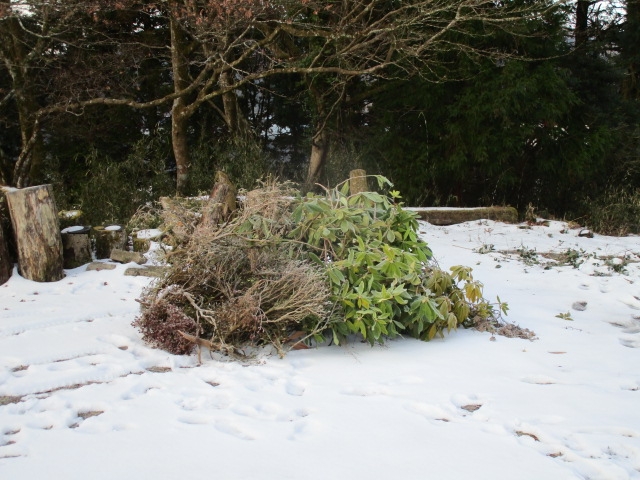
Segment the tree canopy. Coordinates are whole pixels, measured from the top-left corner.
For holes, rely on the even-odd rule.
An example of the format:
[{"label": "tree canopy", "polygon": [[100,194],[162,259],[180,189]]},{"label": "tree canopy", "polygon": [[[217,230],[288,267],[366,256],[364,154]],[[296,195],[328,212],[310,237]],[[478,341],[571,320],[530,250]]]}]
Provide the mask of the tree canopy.
[{"label": "tree canopy", "polygon": [[310,188],[315,182],[332,183],[348,168],[362,167],[390,177],[412,204],[472,205],[508,202],[522,210],[531,204],[558,214],[582,215],[585,203],[611,188],[613,180],[631,185],[637,173],[639,136],[638,40],[640,20],[638,2],[515,0],[270,0],[168,0],[156,2],[85,0],[0,0],[0,182],[20,187],[51,180],[70,203],[82,203],[82,183],[106,165],[120,165],[136,159],[148,173],[136,176],[133,189],[168,184],[151,182],[152,175],[171,175],[177,192],[190,193],[203,187],[207,174],[222,166],[247,183],[269,172],[299,180]]}]

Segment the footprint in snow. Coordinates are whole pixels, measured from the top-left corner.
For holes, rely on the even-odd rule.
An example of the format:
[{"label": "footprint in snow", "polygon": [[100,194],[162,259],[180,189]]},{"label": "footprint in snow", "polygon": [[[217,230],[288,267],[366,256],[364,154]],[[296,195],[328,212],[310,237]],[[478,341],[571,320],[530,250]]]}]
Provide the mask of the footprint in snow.
[{"label": "footprint in snow", "polygon": [[467,412],[472,413],[480,409],[484,403],[477,395],[473,394],[469,395],[461,394],[454,394],[451,398],[451,403],[458,408]]},{"label": "footprint in snow", "polygon": [[630,295],[626,295],[619,298],[619,301],[626,305],[630,308],[634,310],[640,310],[640,301],[637,297]]},{"label": "footprint in snow", "polygon": [[369,384],[367,385],[357,385],[346,388],[341,393],[345,395],[356,396],[368,396],[389,395],[393,395],[393,390],[390,388],[383,385],[373,384]]},{"label": "footprint in snow", "polygon": [[188,413],[190,414],[180,416],[178,419],[179,422],[184,423],[188,425],[203,425],[211,423],[213,421],[213,417],[209,415],[196,413]]},{"label": "footprint in snow", "polygon": [[624,346],[631,348],[640,348],[640,317],[636,316],[632,316],[629,320],[615,320],[609,321],[610,324],[621,329],[623,333],[628,334],[628,335],[619,339],[620,343]]},{"label": "footprint in snow", "polygon": [[631,391],[635,392],[640,391],[640,380],[636,380],[638,381],[630,381],[627,383],[621,385],[620,388],[624,390]]},{"label": "footprint in snow", "polygon": [[454,419],[454,415],[441,407],[438,406],[420,402],[413,402],[405,405],[405,409],[410,412],[421,416],[430,421],[449,422]]},{"label": "footprint in snow", "polygon": [[[17,434],[19,434],[21,430],[20,428],[12,428],[5,430],[0,438],[0,448],[5,447],[16,444]],[[0,450],[0,458],[2,458],[2,450]]]},{"label": "footprint in snow", "polygon": [[281,416],[282,408],[274,403],[266,403],[254,406],[248,405],[238,405],[232,409],[233,413],[241,416],[263,420],[276,420]]},{"label": "footprint in snow", "polygon": [[85,421],[90,418],[101,415],[105,412],[101,410],[88,410],[84,411],[79,411],[76,416],[81,419],[69,425],[69,428],[73,429],[77,428]]},{"label": "footprint in snow", "polygon": [[626,337],[628,338],[620,338],[619,340],[622,345],[629,348],[640,348],[640,338],[630,338]]},{"label": "footprint in snow", "polygon": [[551,377],[544,375],[538,374],[540,375],[530,375],[522,378],[521,381],[525,383],[535,384],[540,385],[551,385],[559,383],[557,380]]},{"label": "footprint in snow", "polygon": [[245,430],[234,422],[224,419],[215,422],[215,428],[219,431],[223,433],[228,434],[243,440],[255,440],[256,436],[250,432]]},{"label": "footprint in snow", "polygon": [[301,396],[305,393],[306,389],[306,384],[299,380],[293,379],[295,380],[289,380],[286,385],[286,391],[289,395],[296,396]]},{"label": "footprint in snow", "polygon": [[320,429],[320,424],[315,421],[304,419],[305,420],[300,420],[294,423],[293,432],[288,438],[290,440],[295,441],[310,437],[311,436]]}]

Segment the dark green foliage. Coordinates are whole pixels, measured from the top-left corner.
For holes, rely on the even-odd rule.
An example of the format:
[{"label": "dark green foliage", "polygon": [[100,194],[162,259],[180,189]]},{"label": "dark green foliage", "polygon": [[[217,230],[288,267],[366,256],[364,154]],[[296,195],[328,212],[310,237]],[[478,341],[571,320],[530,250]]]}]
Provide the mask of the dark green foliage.
[{"label": "dark green foliage", "polygon": [[468,80],[444,85],[415,82],[403,82],[381,96],[376,116],[381,121],[372,130],[371,147],[380,167],[403,191],[412,205],[422,204],[463,206],[510,204],[522,210],[530,203],[553,212],[566,212],[579,206],[583,188],[589,188],[601,181],[606,162],[606,153],[611,151],[616,139],[612,128],[590,118],[583,110],[584,101],[571,83],[571,71],[558,61],[530,62],[507,60],[498,64],[486,64],[483,70]]},{"label": "dark green foliage", "polygon": [[636,234],[640,233],[640,188],[633,188],[629,186],[615,188],[613,187],[606,191],[595,200],[588,203],[588,222],[590,227],[597,232],[607,235],[619,235]]},{"label": "dark green foliage", "polygon": [[[603,231],[633,231],[632,219],[637,186],[640,182],[640,93],[640,8],[637,0],[625,0],[626,13],[616,4],[581,2],[590,8],[585,42],[574,50],[575,2],[551,8],[544,2],[510,0],[485,7],[487,13],[506,12],[531,4],[541,7],[538,13],[514,22],[462,22],[439,37],[442,42],[414,62],[405,62],[397,49],[393,67],[374,75],[346,76],[336,73],[274,75],[241,85],[235,92],[247,129],[235,138],[222,118],[223,99],[213,96],[192,114],[187,134],[191,157],[188,195],[210,191],[214,170],[225,170],[238,187],[252,188],[256,179],[274,171],[279,177],[303,181],[313,135],[322,125],[331,140],[330,156],[320,183],[333,186],[355,166],[388,176],[411,205],[469,206],[509,203],[523,212],[529,204],[557,216],[588,221]],[[51,10],[34,1],[34,14],[22,16],[21,45],[28,53],[0,63],[0,182],[9,183],[22,145],[17,97],[29,94],[31,115],[40,107],[63,106],[81,100],[117,99],[140,103],[158,99],[174,91],[168,17],[153,4],[120,2],[115,6],[104,3],[97,10],[73,9],[78,2],[60,3]],[[61,208],[82,206],[93,222],[125,221],[139,203],[173,191],[170,178],[175,166],[169,140],[171,100],[142,109],[96,104],[82,109],[52,111],[41,118],[44,174],[34,169],[32,183],[54,183]],[[319,64],[332,67],[366,64],[367,54],[346,58],[336,55],[350,36],[299,38],[282,34],[277,59],[295,58],[297,67]],[[335,5],[320,10],[294,2],[282,6],[299,9],[299,20],[307,20],[327,32],[341,24]],[[406,24],[411,37],[448,22],[455,13],[447,2],[432,2],[443,7],[430,23]],[[234,67],[248,77],[268,67],[269,57],[256,52]],[[196,78],[204,55],[196,36],[191,36],[191,78]],[[397,2],[376,2],[369,18],[382,19]],[[197,89],[185,97],[188,103],[204,92]],[[214,74],[206,84],[212,88],[217,81]],[[29,78],[14,77],[20,68]],[[600,207],[615,204],[617,213]],[[10,24],[3,18],[2,31]]]},{"label": "dark green foliage", "polygon": [[75,191],[67,192],[67,197],[70,204],[83,210],[86,220],[93,225],[100,225],[106,223],[126,223],[140,206],[157,199],[161,196],[172,194],[174,187],[174,182],[167,171],[166,162],[166,145],[157,138],[150,137],[137,143],[130,154],[123,160],[118,161],[107,157],[102,157],[95,151],[84,158],[87,172],[83,182],[77,185]]},{"label": "dark green foliage", "polygon": [[228,175],[236,188],[241,189],[252,189],[261,178],[268,176],[269,158],[255,138],[237,137],[224,137],[218,140],[203,141],[193,148],[191,158],[192,162],[189,181],[185,193],[196,195],[209,192],[213,186],[215,170],[222,170]]},{"label": "dark green foliage", "polygon": [[[311,258],[324,267],[330,280],[334,300],[340,308],[340,315],[329,324],[334,342],[338,343],[350,334],[357,333],[372,344],[405,333],[424,340],[432,339],[435,335],[455,328],[479,312],[486,317],[494,312],[482,297],[482,285],[474,280],[468,267],[453,267],[451,275],[431,264],[432,251],[418,236],[416,215],[404,209],[397,202],[398,192],[391,192],[392,198],[373,192],[348,195],[348,182],[341,187],[328,190],[324,196],[309,195],[301,200],[291,216],[296,228],[290,233],[293,238],[306,244]],[[376,177],[381,187],[387,182],[383,177]]]}]

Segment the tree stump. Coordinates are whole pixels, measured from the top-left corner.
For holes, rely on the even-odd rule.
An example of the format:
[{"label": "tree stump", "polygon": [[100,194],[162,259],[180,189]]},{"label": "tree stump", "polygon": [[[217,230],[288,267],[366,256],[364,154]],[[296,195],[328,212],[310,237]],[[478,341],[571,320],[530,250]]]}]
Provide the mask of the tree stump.
[{"label": "tree stump", "polygon": [[221,171],[216,171],[216,180],[208,201],[203,207],[201,221],[196,230],[207,229],[212,229],[227,219],[236,209],[236,189],[226,174]]},{"label": "tree stump", "polygon": [[90,236],[89,238],[90,227],[78,226],[72,226],[64,229],[61,232],[63,248],[64,268],[70,269],[79,267],[92,261]]},{"label": "tree stump", "polygon": [[91,235],[95,243],[95,249],[96,259],[103,259],[110,258],[111,252],[114,249],[124,250],[127,242],[127,236],[126,231],[122,225],[110,225],[108,226],[94,226],[91,230]]},{"label": "tree stump", "polygon": [[16,189],[4,188],[5,195],[16,241],[19,271],[22,276],[27,279],[40,282],[47,282],[58,281],[64,277],[63,262],[63,250],[57,210],[54,200],[51,185],[41,185],[22,189]]},{"label": "tree stump", "polygon": [[356,169],[351,171],[350,172],[349,187],[350,195],[354,195],[360,193],[370,191],[368,184],[367,175],[365,170],[361,169]]}]

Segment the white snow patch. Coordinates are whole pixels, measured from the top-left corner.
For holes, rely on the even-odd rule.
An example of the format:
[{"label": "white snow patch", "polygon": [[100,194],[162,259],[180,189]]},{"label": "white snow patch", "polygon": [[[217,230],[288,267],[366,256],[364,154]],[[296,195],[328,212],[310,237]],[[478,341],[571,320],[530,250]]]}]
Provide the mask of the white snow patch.
[{"label": "white snow patch", "polygon": [[[347,479],[490,478],[494,480],[584,479],[640,480],[640,243],[638,237],[580,237],[563,222],[550,221],[548,226],[508,225],[485,220],[441,227],[420,222],[421,236],[431,247],[441,267],[468,264],[491,301],[498,295],[511,306],[508,319],[537,333],[538,341],[511,339],[464,329],[428,343],[400,338],[375,347],[359,343],[290,352],[284,359],[266,355],[247,365],[202,356],[202,366],[195,357],[177,357],[145,345],[131,323],[139,313],[138,296],[152,279],[123,276],[125,265],[110,271],[69,270],[60,282],[36,283],[21,278],[15,268],[10,280],[0,287],[0,477],[85,479],[144,478],[170,479],[201,475],[214,467],[215,477],[227,479]],[[581,265],[547,265],[543,253],[562,254],[570,250],[579,254]],[[534,252],[539,263],[526,264],[517,249]],[[589,302],[586,311],[571,310],[571,305],[580,300]],[[569,312],[571,319],[557,317]]]}]

